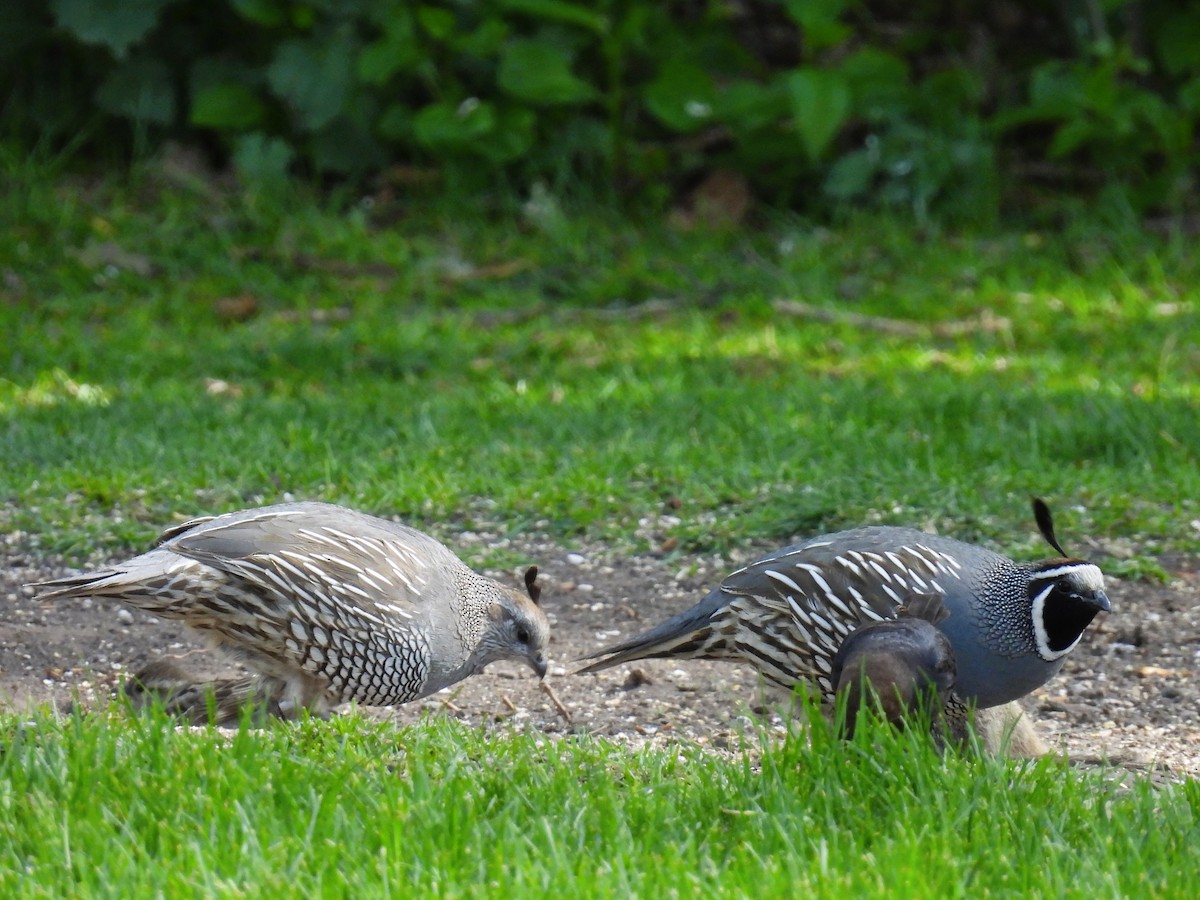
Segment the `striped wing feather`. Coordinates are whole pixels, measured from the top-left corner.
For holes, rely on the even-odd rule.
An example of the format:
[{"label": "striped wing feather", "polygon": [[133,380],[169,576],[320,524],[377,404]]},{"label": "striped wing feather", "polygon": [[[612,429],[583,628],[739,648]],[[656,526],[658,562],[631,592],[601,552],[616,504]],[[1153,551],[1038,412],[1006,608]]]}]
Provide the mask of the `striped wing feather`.
[{"label": "striped wing feather", "polygon": [[879,531],[867,529],[857,541],[837,541],[820,538],[771,554],[731,574],[697,606],[638,636],[592,654],[589,658],[605,657],[580,671],[594,671],[631,660],[652,657],[741,659],[753,663],[768,680],[789,688],[802,681],[815,681],[828,696],[834,692],[829,677],[834,656],[847,635],[864,622],[895,618],[898,609],[926,596],[943,597],[949,584],[961,582],[962,566],[951,554],[929,547],[928,535],[905,529],[906,542],[890,541],[888,549],[868,549]]},{"label": "striped wing feather", "polygon": [[409,528],[364,517],[348,526],[340,521],[324,522],[310,510],[298,521],[287,512],[273,512],[195,528],[168,539],[162,547],[258,586],[268,594],[279,592],[316,606],[320,597],[329,597],[358,610],[374,620],[382,612],[407,616],[430,592],[430,583],[461,563],[437,541]]}]

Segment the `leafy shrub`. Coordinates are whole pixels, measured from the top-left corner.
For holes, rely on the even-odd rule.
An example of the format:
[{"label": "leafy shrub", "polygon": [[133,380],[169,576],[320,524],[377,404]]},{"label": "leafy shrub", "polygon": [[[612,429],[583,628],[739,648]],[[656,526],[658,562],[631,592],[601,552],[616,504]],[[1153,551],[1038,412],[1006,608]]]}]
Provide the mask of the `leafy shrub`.
[{"label": "leafy shrub", "polygon": [[9,0],[0,11],[0,86],[7,139],[44,151],[141,152],[168,136],[205,144],[250,179],[272,179],[298,167],[320,176],[358,176],[398,165],[436,171],[465,190],[493,184],[608,185],[668,197],[713,167],[739,171],[760,194],[816,214],[855,204],[907,209],[915,215],[992,216],[1015,190],[1038,160],[1059,165],[1058,183],[1077,189],[1116,182],[1140,208],[1180,208],[1187,201],[1197,162],[1195,134],[1200,108],[1200,10],[1161,0],[1117,0],[1056,19],[1033,0],[1010,0],[948,22],[941,4],[902,7],[873,0],[675,0],[424,0]]}]

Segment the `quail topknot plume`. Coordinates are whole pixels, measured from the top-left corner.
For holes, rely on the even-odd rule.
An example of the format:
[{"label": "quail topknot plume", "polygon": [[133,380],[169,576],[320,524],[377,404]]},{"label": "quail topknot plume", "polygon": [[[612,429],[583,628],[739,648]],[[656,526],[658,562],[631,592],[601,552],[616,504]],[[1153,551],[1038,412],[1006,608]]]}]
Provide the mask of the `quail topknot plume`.
[{"label": "quail topknot plume", "polygon": [[984,548],[905,527],[873,526],[819,536],[770,554],[734,572],[696,605],[643,633],[587,656],[597,660],[579,671],[590,672],[633,660],[651,657],[733,659],[751,664],[769,681],[788,690],[800,683],[813,684],[830,703],[835,695],[834,659],[845,638],[863,623],[895,619],[898,608],[926,595],[939,596],[949,615],[936,626],[949,638],[957,668],[954,695],[962,705],[1001,706],[1027,694],[1053,677],[1096,614],[1111,609],[1098,566],[1065,555],[1055,538],[1049,510],[1041,500],[1034,500],[1035,518],[1044,538],[1063,556],[1038,562],[1016,562]]},{"label": "quail topknot plume", "polygon": [[[164,619],[179,620],[247,664],[261,679],[222,683],[225,698],[249,697],[288,716],[304,707],[321,716],[340,702],[355,701],[369,705],[396,705],[423,697],[483,670],[491,662],[507,659],[524,662],[544,678],[550,624],[537,602],[536,568],[526,572],[527,596],[472,571],[440,542],[412,528],[335,505],[303,501],[190,520],[166,531],[150,551],[113,568],[42,583],[48,597],[111,597]],[[166,694],[182,709],[202,710],[181,685]],[[141,683],[147,689],[164,689],[164,672],[150,671]]]}]

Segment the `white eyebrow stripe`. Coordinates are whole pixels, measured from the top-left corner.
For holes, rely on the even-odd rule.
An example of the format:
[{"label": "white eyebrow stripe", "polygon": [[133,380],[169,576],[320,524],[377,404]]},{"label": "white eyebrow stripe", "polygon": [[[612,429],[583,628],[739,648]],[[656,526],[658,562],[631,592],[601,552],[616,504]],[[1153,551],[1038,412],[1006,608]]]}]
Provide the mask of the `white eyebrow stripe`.
[{"label": "white eyebrow stripe", "polygon": [[1098,574],[1100,570],[1094,564],[1086,563],[1076,563],[1060,566],[1055,568],[1036,571],[1033,575],[1038,579],[1053,579],[1072,574],[1079,575],[1085,577],[1091,575],[1093,571]]}]

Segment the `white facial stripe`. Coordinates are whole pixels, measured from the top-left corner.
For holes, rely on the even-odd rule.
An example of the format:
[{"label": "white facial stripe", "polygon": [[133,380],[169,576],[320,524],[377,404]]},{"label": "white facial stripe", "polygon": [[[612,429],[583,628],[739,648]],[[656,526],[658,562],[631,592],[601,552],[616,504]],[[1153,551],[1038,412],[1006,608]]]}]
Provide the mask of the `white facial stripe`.
[{"label": "white facial stripe", "polygon": [[1054,661],[1066,655],[1078,644],[1082,636],[1082,632],[1072,643],[1060,650],[1052,650],[1049,644],[1049,637],[1045,627],[1044,618],[1045,600],[1054,589],[1055,585],[1049,585],[1034,597],[1032,607],[1032,619],[1037,650],[1040,657],[1046,661]]}]

